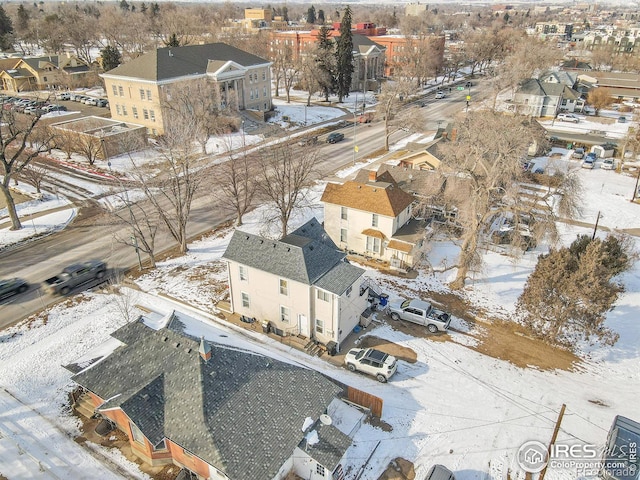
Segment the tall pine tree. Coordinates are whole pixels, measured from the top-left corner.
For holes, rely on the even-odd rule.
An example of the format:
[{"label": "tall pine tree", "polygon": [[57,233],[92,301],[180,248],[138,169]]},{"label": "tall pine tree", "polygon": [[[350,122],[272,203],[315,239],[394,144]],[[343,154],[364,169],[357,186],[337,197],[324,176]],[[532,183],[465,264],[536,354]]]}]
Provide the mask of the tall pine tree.
[{"label": "tall pine tree", "polygon": [[353,39],[351,31],[351,25],[352,17],[350,8],[348,5],[344,10],[340,27],[340,36],[337,41],[336,54],[336,60],[337,76],[336,80],[337,86],[337,92],[340,104],[345,96],[349,95],[354,68],[353,65]]},{"label": "tall pine tree", "polygon": [[335,91],[335,69],[336,65],[335,44],[330,36],[330,29],[324,25],[320,30],[317,38],[319,54],[317,60],[319,68],[319,75],[318,82],[325,97],[325,101],[329,101],[329,95]]},{"label": "tall pine tree", "polygon": [[101,50],[102,67],[105,72],[115,68],[121,64],[122,60],[121,55],[117,48],[108,45]]},{"label": "tall pine tree", "polygon": [[316,23],[316,13],[315,8],[312,4],[312,6],[308,8],[306,20],[307,23],[312,25]]},{"label": "tall pine tree", "polygon": [[7,15],[3,7],[0,4],[0,49],[4,50],[8,50],[12,49],[13,43],[13,27],[11,19]]}]

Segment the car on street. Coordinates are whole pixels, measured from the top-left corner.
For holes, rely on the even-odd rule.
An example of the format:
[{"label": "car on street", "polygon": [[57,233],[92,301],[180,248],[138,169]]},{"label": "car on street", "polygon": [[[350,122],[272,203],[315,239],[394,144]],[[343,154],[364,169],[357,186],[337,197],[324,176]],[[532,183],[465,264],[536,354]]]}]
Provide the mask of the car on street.
[{"label": "car on street", "polygon": [[585,152],[584,148],[576,148],[573,152],[571,156],[571,158],[576,159],[583,159],[585,154]]},{"label": "car on street", "polygon": [[568,122],[579,123],[579,119],[580,118],[575,115],[568,113],[559,113],[556,118],[560,121]]},{"label": "car on street", "polygon": [[409,299],[395,302],[391,302],[387,308],[387,312],[393,320],[403,320],[425,326],[429,332],[434,333],[441,331],[446,331],[449,327],[451,319],[450,314],[435,308],[428,302],[418,299]]},{"label": "car on street", "polygon": [[435,99],[442,99],[446,96],[444,91],[440,90],[438,90],[435,94]]},{"label": "car on street", "polygon": [[380,382],[385,384],[397,370],[397,359],[393,356],[378,350],[370,348],[365,349],[355,348],[346,353],[344,361],[348,369],[353,372],[360,371],[375,377]]},{"label": "car on street", "polygon": [[12,278],[10,279],[0,280],[0,298],[7,298],[7,297],[23,293],[27,291],[29,287],[26,281],[19,278]]},{"label": "car on street", "polygon": [[326,140],[327,143],[331,143],[331,144],[339,142],[344,139],[344,134],[340,132],[331,132],[333,133],[329,134]]},{"label": "car on street", "polygon": [[581,167],[587,169],[593,169],[595,166],[596,161],[597,157],[596,157],[595,153],[588,153],[584,159],[582,163]]},{"label": "car on street", "polygon": [[298,141],[298,145],[301,146],[309,146],[316,145],[318,142],[318,137],[316,136],[307,136],[302,138]]},{"label": "car on street", "polygon": [[613,158],[605,158],[602,163],[602,164],[600,168],[606,170],[613,170],[615,167],[615,163]]}]

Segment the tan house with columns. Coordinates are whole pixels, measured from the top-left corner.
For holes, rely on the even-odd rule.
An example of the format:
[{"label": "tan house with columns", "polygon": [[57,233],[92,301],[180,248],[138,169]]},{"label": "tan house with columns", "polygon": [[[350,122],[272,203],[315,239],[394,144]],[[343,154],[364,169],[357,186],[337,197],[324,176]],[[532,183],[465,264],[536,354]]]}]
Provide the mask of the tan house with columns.
[{"label": "tan house with columns", "polygon": [[165,47],[141,56],[108,72],[101,75],[105,82],[112,118],[116,120],[135,123],[145,126],[150,135],[163,135],[169,120],[166,113],[166,106],[171,97],[171,91],[192,82],[205,79],[211,82],[211,95],[216,95],[220,100],[220,107],[235,110],[254,110],[263,112],[272,110],[270,62],[260,57],[223,43],[178,47]]}]

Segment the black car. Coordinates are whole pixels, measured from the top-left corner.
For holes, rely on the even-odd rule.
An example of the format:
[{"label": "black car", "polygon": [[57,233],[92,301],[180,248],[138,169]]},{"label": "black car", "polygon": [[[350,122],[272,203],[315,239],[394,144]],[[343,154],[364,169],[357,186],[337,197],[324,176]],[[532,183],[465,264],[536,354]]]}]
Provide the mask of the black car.
[{"label": "black car", "polygon": [[0,280],[0,298],[4,298],[10,296],[23,293],[27,291],[29,287],[27,283],[23,280],[18,278],[11,278],[13,279]]},{"label": "black car", "polygon": [[330,134],[329,134],[327,138],[327,143],[336,143],[344,139],[344,134],[339,132],[334,132]]}]

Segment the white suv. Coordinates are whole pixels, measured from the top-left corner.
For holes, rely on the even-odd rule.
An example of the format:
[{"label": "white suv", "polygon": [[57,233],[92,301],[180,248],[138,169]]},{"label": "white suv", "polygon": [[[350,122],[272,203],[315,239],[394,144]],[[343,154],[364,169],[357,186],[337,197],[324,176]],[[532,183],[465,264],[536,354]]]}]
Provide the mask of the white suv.
[{"label": "white suv", "polygon": [[396,372],[397,366],[397,362],[396,358],[381,351],[373,349],[361,349],[355,348],[346,353],[344,361],[350,371],[360,371],[376,377],[378,381],[383,383],[388,381],[391,376]]},{"label": "white suv", "polygon": [[558,120],[568,122],[579,123],[579,119],[576,115],[564,113],[560,113],[556,116]]},{"label": "white suv", "polygon": [[445,92],[441,90],[437,90],[435,94],[435,99],[441,99],[445,98]]}]

